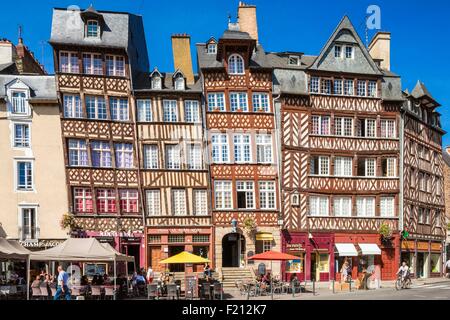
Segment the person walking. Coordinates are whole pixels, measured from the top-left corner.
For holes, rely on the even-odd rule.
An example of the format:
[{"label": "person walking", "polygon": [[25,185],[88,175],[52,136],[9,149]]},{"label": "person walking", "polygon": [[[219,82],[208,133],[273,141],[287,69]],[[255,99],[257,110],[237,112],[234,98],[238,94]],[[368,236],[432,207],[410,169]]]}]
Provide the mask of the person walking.
[{"label": "person walking", "polygon": [[55,296],[54,295],[54,300],[59,300],[62,293],[63,295],[64,293],[66,301],[67,300],[71,300],[71,295],[68,287],[69,277],[68,273],[63,270],[62,266],[58,266],[57,270],[58,270],[57,286],[57,290]]},{"label": "person walking", "polygon": [[154,273],[150,265],[148,268],[146,278],[147,276],[147,281],[150,285],[153,281],[154,277]]},{"label": "person walking", "polygon": [[445,270],[444,274],[445,272],[445,277],[450,278],[450,259],[448,259],[445,265]]}]

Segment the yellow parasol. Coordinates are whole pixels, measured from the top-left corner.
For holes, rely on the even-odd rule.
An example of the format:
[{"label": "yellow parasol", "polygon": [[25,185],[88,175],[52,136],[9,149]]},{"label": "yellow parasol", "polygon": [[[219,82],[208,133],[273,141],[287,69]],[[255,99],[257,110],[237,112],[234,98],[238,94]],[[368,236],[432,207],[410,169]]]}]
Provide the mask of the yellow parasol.
[{"label": "yellow parasol", "polygon": [[186,251],[184,251],[176,255],[160,261],[159,263],[164,264],[188,264],[205,263],[210,262],[210,260],[193,254]]}]

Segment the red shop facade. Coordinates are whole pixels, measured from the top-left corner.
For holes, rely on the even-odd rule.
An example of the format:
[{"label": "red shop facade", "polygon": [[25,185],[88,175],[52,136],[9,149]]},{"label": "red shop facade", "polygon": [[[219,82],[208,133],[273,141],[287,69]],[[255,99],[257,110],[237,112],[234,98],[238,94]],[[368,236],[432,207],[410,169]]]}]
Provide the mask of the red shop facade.
[{"label": "red shop facade", "polygon": [[[340,271],[346,258],[351,265],[352,279],[361,278],[364,270],[373,271],[380,280],[392,280],[396,279],[396,273],[399,267],[400,255],[400,245],[399,236],[396,235],[387,241],[381,239],[380,234],[362,234],[336,233],[334,241],[337,248],[340,244],[347,245],[353,245],[357,254],[350,256],[339,255],[339,250],[336,250],[334,268],[335,266],[335,280],[340,281],[341,276]],[[367,247],[376,249],[378,246],[379,252],[370,251],[365,252]]]},{"label": "red shop facade", "polygon": [[300,258],[298,260],[288,261],[282,265],[282,273],[284,281],[289,281],[295,274],[300,281],[308,280],[323,281],[328,281],[334,278],[334,263],[335,259],[334,254],[334,234],[330,233],[312,233],[290,232],[285,230],[282,234],[282,251]]}]

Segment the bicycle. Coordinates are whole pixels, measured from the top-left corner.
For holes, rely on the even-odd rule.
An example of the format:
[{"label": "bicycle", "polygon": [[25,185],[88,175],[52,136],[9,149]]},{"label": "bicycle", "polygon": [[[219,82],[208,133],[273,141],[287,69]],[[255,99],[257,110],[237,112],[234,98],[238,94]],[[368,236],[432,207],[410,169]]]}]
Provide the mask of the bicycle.
[{"label": "bicycle", "polygon": [[395,286],[396,290],[407,289],[409,289],[411,286],[412,282],[408,275],[407,275],[404,277],[403,278],[401,274],[399,274],[397,279],[395,283]]}]

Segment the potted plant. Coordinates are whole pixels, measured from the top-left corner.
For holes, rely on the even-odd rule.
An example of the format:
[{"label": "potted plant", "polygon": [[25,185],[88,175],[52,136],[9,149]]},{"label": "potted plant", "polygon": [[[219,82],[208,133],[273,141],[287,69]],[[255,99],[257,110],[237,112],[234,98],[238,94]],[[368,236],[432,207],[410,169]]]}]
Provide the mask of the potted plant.
[{"label": "potted plant", "polygon": [[250,217],[247,217],[244,221],[244,230],[245,230],[247,234],[251,234],[252,232],[256,231],[257,225],[254,219]]},{"label": "potted plant", "polygon": [[392,237],[392,230],[388,224],[386,223],[382,223],[380,227],[379,232],[381,236],[381,240],[385,242],[389,242]]},{"label": "potted plant", "polygon": [[72,215],[74,214],[66,213],[62,216],[60,223],[61,228],[64,229],[68,229],[70,233],[70,231],[75,229],[79,227],[77,225],[75,219],[76,218]]}]

